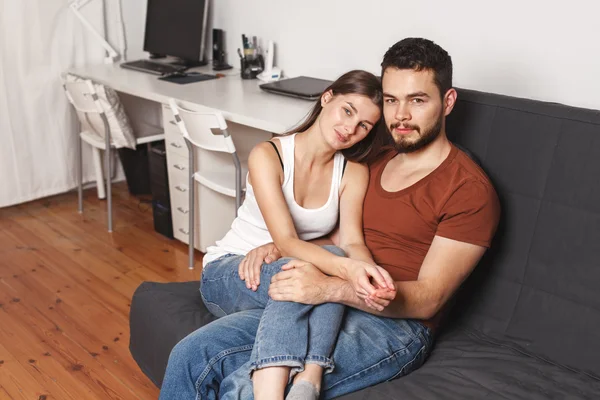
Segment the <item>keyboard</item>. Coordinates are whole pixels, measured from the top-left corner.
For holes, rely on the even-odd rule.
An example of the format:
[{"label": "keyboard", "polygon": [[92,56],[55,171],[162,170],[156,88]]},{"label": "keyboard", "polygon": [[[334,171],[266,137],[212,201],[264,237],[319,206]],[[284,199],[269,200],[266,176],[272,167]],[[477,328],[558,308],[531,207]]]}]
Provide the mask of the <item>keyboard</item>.
[{"label": "keyboard", "polygon": [[155,62],[147,60],[137,60],[120,64],[121,67],[124,68],[148,73],[156,75],[162,75],[168,73],[185,70],[185,67],[172,65],[168,64]]}]

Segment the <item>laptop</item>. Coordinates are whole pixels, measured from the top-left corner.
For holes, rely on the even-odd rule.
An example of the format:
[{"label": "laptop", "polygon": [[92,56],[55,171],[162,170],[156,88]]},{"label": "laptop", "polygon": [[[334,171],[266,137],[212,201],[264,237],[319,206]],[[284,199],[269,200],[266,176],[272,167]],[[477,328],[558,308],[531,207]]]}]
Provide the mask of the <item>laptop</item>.
[{"label": "laptop", "polygon": [[298,76],[300,77],[291,78],[263,84],[259,85],[262,90],[272,93],[295,97],[307,100],[314,100],[319,99],[323,92],[333,81],[326,80],[303,76]]}]

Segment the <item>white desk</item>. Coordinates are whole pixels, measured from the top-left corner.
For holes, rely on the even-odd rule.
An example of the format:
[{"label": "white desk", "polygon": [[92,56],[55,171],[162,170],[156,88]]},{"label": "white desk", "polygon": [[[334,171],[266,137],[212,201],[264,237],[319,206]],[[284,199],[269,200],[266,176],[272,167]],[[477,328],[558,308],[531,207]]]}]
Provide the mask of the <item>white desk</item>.
[{"label": "white desk", "polygon": [[[285,131],[299,122],[308,112],[313,103],[308,101],[264,92],[258,86],[261,82],[257,80],[243,80],[239,75],[239,70],[229,70],[224,78],[181,85],[174,83],[158,80],[156,75],[125,69],[116,65],[97,65],[71,69],[71,73],[97,81],[111,87],[117,91],[164,104],[171,98],[196,105],[207,107],[221,112],[226,120],[277,134]],[[216,74],[210,67],[202,67],[191,70],[205,73]]]},{"label": "white desk", "polygon": [[[189,175],[189,158],[184,140],[175,124],[173,116],[167,104],[169,99],[173,98],[191,107],[204,107],[221,112],[229,123],[229,129],[238,151],[247,152],[254,144],[286,131],[293,127],[305,117],[314,103],[299,99],[264,92],[258,86],[261,82],[257,80],[242,80],[238,70],[225,71],[226,77],[181,85],[160,80],[154,75],[122,68],[118,65],[94,65],[69,70],[70,73],[101,83],[112,88],[118,92],[147,100],[145,104],[157,121],[161,121],[166,143],[169,186],[174,237],[185,243],[189,243]],[[213,243],[225,235],[235,215],[235,207],[227,206],[228,199],[221,198],[196,184],[196,197],[203,205],[210,204],[211,209],[205,213],[204,224],[200,223],[201,214],[198,202],[194,205],[195,215],[200,217],[195,219],[194,224],[196,235],[194,247],[204,252],[207,242]],[[210,67],[200,67],[192,70],[206,73],[215,74]],[[202,157],[196,157],[196,161],[202,162]]]}]

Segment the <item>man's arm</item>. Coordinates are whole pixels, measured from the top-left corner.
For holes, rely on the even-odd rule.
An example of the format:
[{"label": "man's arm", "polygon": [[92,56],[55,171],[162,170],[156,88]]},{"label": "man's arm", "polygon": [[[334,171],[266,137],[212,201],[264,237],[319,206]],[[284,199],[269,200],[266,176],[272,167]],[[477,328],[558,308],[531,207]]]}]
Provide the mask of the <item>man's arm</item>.
[{"label": "man's arm", "polygon": [[470,244],[436,236],[425,258],[418,277],[416,281],[395,281],[396,292],[379,289],[375,296],[368,297],[368,301],[376,305],[376,310],[368,306],[354,291],[349,283],[339,278],[326,276],[307,263],[275,275],[270,286],[269,293],[274,300],[293,301],[310,304],[319,304],[327,302],[336,302],[374,314],[395,318],[429,319],[435,315],[450,298],[475,267],[485,252],[485,247]]}]

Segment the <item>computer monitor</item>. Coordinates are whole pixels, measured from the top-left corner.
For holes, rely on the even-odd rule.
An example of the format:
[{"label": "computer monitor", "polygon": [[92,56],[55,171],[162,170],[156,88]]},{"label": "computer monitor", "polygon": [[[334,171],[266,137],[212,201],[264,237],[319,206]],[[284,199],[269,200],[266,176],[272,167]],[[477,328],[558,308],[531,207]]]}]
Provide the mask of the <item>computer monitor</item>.
[{"label": "computer monitor", "polygon": [[171,56],[178,58],[177,64],[181,64],[189,67],[206,64],[205,47],[209,0],[148,0],[144,44],[144,51],[149,52],[152,58]]}]

